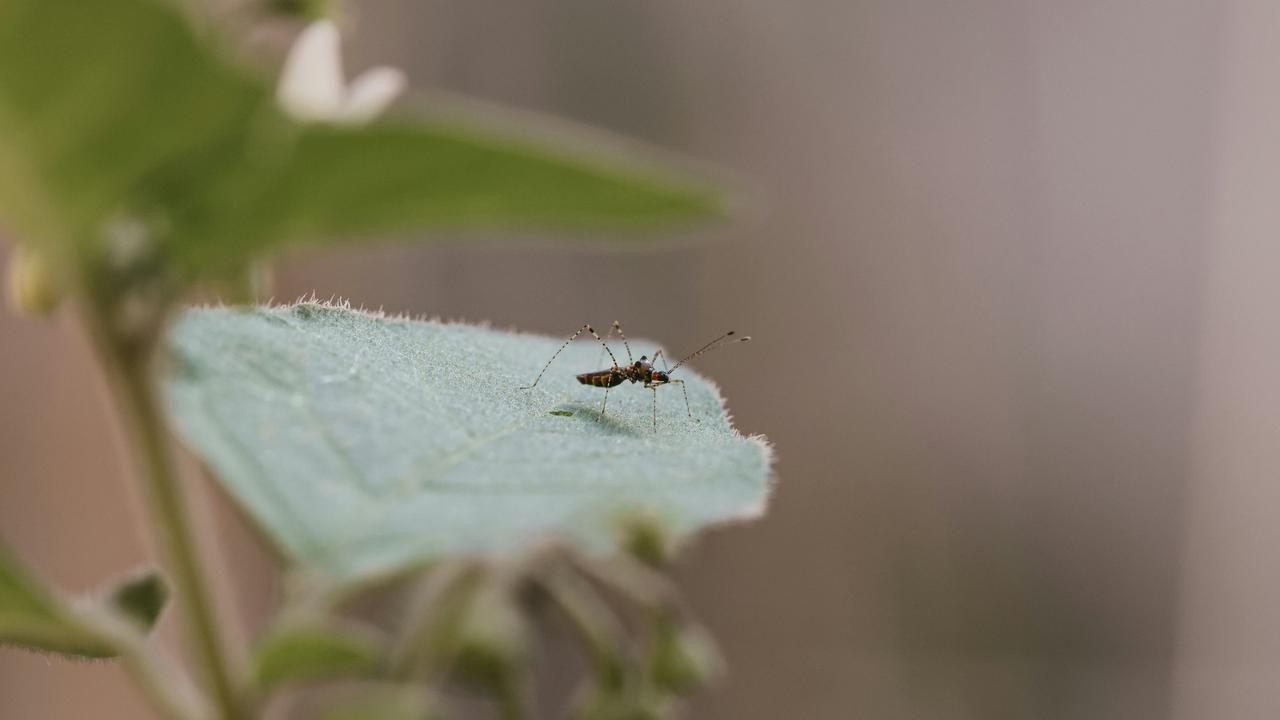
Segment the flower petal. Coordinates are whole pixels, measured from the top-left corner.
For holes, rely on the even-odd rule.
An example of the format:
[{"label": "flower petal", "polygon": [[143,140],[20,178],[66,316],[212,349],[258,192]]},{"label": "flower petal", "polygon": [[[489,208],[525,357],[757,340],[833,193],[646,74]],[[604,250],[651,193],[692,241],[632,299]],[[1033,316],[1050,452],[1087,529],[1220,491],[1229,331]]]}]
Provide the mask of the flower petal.
[{"label": "flower petal", "polygon": [[333,21],[321,20],[310,24],[299,36],[291,48],[283,69],[277,95],[280,105],[289,113],[301,119],[314,120],[335,119],[342,110],[344,93],[338,31]]},{"label": "flower petal", "polygon": [[403,72],[398,69],[389,67],[377,67],[362,74],[353,81],[348,91],[346,100],[340,114],[342,120],[350,122],[366,122],[382,112],[405,88],[407,81]]}]

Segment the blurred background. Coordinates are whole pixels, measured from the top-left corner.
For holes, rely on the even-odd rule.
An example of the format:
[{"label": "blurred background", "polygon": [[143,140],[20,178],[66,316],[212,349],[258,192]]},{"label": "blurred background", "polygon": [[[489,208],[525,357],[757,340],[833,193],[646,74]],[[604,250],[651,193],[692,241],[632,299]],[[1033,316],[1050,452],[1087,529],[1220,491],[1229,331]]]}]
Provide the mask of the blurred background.
[{"label": "blurred background", "polygon": [[[418,90],[444,90],[591,123],[727,170],[753,190],[755,205],[740,222],[638,253],[494,243],[436,248],[396,245],[293,257],[279,266],[276,297],[341,295],[360,305],[564,335],[583,323],[622,320],[631,335],[654,337],[678,352],[731,327],[754,335],[755,342],[698,362],[722,387],[741,430],[767,434],[777,447],[776,490],[764,520],[711,532],[686,553],[678,573],[692,605],[722,643],[732,674],[693,706],[691,717],[742,720],[788,718],[1275,718],[1280,710],[1280,395],[1280,57],[1280,4],[1258,0],[1051,0],[624,1],[610,0],[386,0],[351,3],[348,69],[386,63],[404,66]],[[17,553],[62,587],[87,588],[147,557],[100,380],[72,317],[37,322],[3,312],[0,333],[0,528]],[[76,663],[0,649],[0,718],[148,718],[142,703],[112,664]],[[258,626],[278,590],[273,568],[242,525],[213,498],[206,528],[217,535],[246,628]]]}]

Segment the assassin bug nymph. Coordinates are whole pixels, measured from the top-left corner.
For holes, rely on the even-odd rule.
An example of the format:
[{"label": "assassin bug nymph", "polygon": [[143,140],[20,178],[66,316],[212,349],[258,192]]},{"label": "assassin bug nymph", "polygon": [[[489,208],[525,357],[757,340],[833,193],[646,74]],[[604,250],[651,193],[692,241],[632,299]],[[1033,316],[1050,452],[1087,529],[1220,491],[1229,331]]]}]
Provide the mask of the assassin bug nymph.
[{"label": "assassin bug nymph", "polygon": [[[576,379],[582,384],[606,389],[600,412],[600,419],[604,417],[609,389],[628,381],[634,384],[638,382],[653,392],[653,406],[652,410],[653,426],[656,432],[656,392],[658,387],[669,384],[680,384],[689,416],[693,417],[683,380],[673,379],[669,376],[687,361],[729,342],[742,342],[751,340],[750,336],[736,337],[734,330],[723,334],[677,362],[674,366],[668,368],[662,349],[658,350],[652,359],[643,356],[638,360],[634,360],[627,340],[618,321],[614,322],[607,336],[611,339],[615,331],[623,342],[628,358],[627,365],[620,365],[605,340],[600,337],[590,324],[586,324],[571,336],[552,356],[531,385],[519,388],[525,390],[534,388],[550,366],[562,351],[584,332],[589,332],[602,346],[613,363],[610,368],[576,375]],[[662,359],[663,370],[656,370],[653,363]]]}]

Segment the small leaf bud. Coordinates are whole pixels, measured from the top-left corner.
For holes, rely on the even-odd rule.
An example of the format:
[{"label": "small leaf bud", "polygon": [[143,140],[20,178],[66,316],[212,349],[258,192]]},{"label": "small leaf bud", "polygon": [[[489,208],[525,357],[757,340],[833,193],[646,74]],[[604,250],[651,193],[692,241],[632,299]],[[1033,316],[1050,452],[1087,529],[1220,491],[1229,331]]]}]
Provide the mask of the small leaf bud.
[{"label": "small leaf bud", "polygon": [[646,565],[659,570],[671,562],[675,550],[675,540],[669,529],[655,516],[649,512],[639,511],[625,516],[621,523],[621,544],[625,551]]},{"label": "small leaf bud", "polygon": [[7,284],[10,304],[18,313],[33,315],[48,315],[56,309],[65,295],[65,291],[45,257],[29,248],[19,245],[12,252],[9,259]]},{"label": "small leaf bud", "polygon": [[654,684],[663,689],[678,694],[686,694],[705,686],[723,672],[723,662],[713,641],[704,629],[696,625],[680,623],[668,614],[656,620],[650,660],[650,670]]},{"label": "small leaf bud", "polygon": [[529,632],[523,615],[511,595],[501,583],[490,582],[475,591],[452,633],[450,646],[454,669],[465,682],[494,690],[509,687],[519,674],[525,662],[529,640]]}]

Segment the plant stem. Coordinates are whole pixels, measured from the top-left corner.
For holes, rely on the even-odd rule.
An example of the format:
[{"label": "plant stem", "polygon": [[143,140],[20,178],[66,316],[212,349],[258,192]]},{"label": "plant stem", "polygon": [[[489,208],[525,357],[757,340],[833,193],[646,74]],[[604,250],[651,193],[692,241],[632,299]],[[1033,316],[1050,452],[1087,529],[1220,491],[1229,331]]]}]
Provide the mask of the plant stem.
[{"label": "plant stem", "polygon": [[514,680],[509,679],[501,683],[497,698],[500,716],[504,720],[523,720],[525,713],[524,697],[521,688],[520,683]]},{"label": "plant stem", "polygon": [[442,617],[457,621],[459,596],[472,591],[477,567],[473,563],[462,561],[451,561],[434,568],[421,583],[410,604],[406,619],[399,632],[399,639],[392,651],[388,663],[388,673],[391,678],[404,681],[427,675],[438,660],[435,649],[428,650],[424,648],[430,641],[429,634]]},{"label": "plant stem", "polygon": [[162,660],[147,653],[140,646],[125,649],[119,657],[122,663],[147,696],[151,698],[156,708],[180,720],[208,717],[206,713],[201,711],[191,695],[189,685],[183,690],[176,689],[172,684],[177,681],[163,669]]},{"label": "plant stem", "polygon": [[87,309],[86,320],[100,352],[131,441],[158,544],[177,591],[176,596],[186,628],[187,639],[194,647],[205,683],[221,720],[235,720],[246,717],[244,697],[233,678],[221,629],[214,612],[210,583],[205,573],[174,460],[170,437],[163,421],[151,372],[152,342],[131,342],[112,336],[107,318],[91,309]]},{"label": "plant stem", "polygon": [[205,720],[211,716],[206,702],[170,659],[165,657],[129,627],[123,627],[118,620],[95,613],[82,612],[79,619],[99,634],[107,637],[118,654],[118,659],[149,700],[156,711],[175,720]]},{"label": "plant stem", "polygon": [[222,636],[214,614],[210,584],[204,572],[169,444],[167,431],[160,418],[153,385],[144,363],[142,368],[125,367],[122,374],[124,401],[129,405],[134,427],[135,445],[145,468],[146,491],[162,547],[174,578],[178,598],[188,624],[188,632],[195,645],[205,676],[221,714],[227,720],[242,716],[239,694],[232,679]]},{"label": "plant stem", "polygon": [[625,634],[621,623],[613,613],[606,600],[588,583],[570,567],[557,568],[547,571],[543,577],[537,579],[538,584],[569,623],[572,630],[576,633],[595,667],[598,682],[611,688],[621,684],[626,670]]}]

